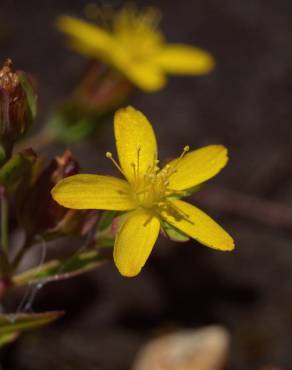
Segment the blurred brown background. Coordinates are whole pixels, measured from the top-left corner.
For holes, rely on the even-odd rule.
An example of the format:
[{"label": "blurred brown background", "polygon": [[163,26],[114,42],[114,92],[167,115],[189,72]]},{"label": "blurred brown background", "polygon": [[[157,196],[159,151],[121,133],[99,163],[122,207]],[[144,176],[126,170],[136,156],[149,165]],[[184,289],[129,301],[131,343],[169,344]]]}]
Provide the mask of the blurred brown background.
[{"label": "blurred brown background", "polygon": [[[45,286],[37,295],[33,305],[35,311],[46,309],[65,309],[67,313],[64,319],[38,332],[26,334],[2,354],[2,367],[6,370],[79,370],[129,370],[136,353],[149,338],[179,328],[195,328],[208,324],[222,324],[230,331],[232,340],[229,368],[236,370],[256,370],[267,364],[273,364],[289,370],[292,366],[292,229],[272,228],[246,218],[220,212],[211,206],[207,210],[235,237],[237,248],[232,254],[213,251],[196,243],[176,244],[161,240],[141,274],[135,279],[122,278],[111,263],[97,271],[69,281]],[[160,145],[161,159],[177,155],[187,143],[192,148],[210,143],[224,143],[230,150],[230,164],[212,183],[247,194],[292,206],[292,3],[288,0],[275,1],[261,0],[188,0],[172,1],[160,0],[155,2],[137,1],[138,5],[157,5],[163,13],[162,28],[169,41],[194,44],[212,52],[217,60],[217,69],[207,77],[172,77],[164,91],[153,94],[137,93],[129,102],[146,114],[155,127]],[[63,37],[53,28],[56,16],[63,13],[82,16],[86,1],[77,0],[25,1],[0,0],[0,55],[2,60],[8,56],[13,59],[16,67],[33,73],[37,77],[39,85],[39,125],[58,99],[68,91],[86,63],[86,59],[65,49]],[[86,171],[97,172],[108,169],[108,163],[104,156],[105,151],[113,148],[112,127],[110,123],[99,139],[76,145],[72,149]],[[61,145],[50,151],[50,157],[64,149]],[[121,2],[110,2],[117,6]]]}]

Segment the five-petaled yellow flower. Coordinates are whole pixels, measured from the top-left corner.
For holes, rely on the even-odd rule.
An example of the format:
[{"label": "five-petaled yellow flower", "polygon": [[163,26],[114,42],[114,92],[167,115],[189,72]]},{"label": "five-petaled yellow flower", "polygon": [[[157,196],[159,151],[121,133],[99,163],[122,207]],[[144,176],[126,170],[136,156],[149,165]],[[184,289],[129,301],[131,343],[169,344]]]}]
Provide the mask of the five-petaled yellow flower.
[{"label": "five-petaled yellow flower", "polygon": [[197,75],[210,72],[214,66],[214,59],[208,52],[196,47],[179,44],[167,44],[162,34],[157,28],[157,12],[150,8],[142,12],[130,6],[123,8],[112,17],[111,24],[108,29],[70,16],[62,16],[58,18],[57,27],[69,36],[69,46],[79,52],[87,56],[102,60],[106,63],[114,67],[121,72],[133,83],[145,91],[156,91],[162,88],[166,82],[166,74],[174,74]]},{"label": "five-petaled yellow flower", "polygon": [[116,111],[114,122],[114,129],[119,160],[120,165],[114,160],[111,153],[107,153],[107,157],[113,161],[125,178],[121,179],[115,177],[90,174],[80,174],[65,178],[52,189],[52,196],[57,202],[66,207],[76,209],[91,209],[127,211],[126,215],[117,233],[114,248],[114,260],[121,274],[125,276],[134,276],[138,274],[149,256],[159,234],[161,221],[166,222],[183,233],[209,247],[230,252],[234,247],[233,239],[212,219],[196,207],[180,199],[187,194],[187,190],[215,176],[226,164],[228,159],[226,148],[220,145],[210,145],[191,152],[186,146],[180,157],[168,163],[161,170],[157,156],[157,147],[155,135],[151,125],[145,116],[139,111],[131,107]]}]

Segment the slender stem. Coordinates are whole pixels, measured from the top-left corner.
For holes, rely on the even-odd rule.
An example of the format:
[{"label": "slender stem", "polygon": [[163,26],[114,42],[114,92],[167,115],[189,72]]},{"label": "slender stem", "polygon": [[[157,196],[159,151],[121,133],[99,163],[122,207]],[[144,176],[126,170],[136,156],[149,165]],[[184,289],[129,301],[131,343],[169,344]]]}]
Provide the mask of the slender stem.
[{"label": "slender stem", "polygon": [[292,230],[292,208],[284,204],[277,202],[263,199],[250,195],[228,189],[212,186],[207,186],[195,195],[194,193],[193,198],[198,205],[229,214],[244,218],[248,220],[256,221],[262,224],[273,227],[277,227],[285,229]]},{"label": "slender stem", "polygon": [[46,148],[54,141],[55,137],[52,132],[51,132],[45,127],[40,131],[33,135],[19,142],[16,146],[16,147],[15,151],[19,151],[27,148],[30,147],[37,151],[43,150]]},{"label": "slender stem", "polygon": [[15,256],[13,260],[12,265],[13,270],[16,270],[18,266],[22,260],[27,251],[28,251],[33,244],[33,240],[30,238],[26,238],[26,239],[22,247]]},{"label": "slender stem", "polygon": [[9,244],[8,231],[8,201],[5,193],[5,189],[2,187],[0,187],[0,209],[1,217],[0,230],[1,234],[0,239],[1,243],[0,254],[0,278],[5,278],[9,276],[10,274],[11,268],[9,260],[8,251]]},{"label": "slender stem", "polygon": [[1,198],[1,245],[3,252],[7,257],[8,255],[8,247],[9,243],[8,234],[8,203],[7,198],[4,192],[5,191],[2,191]]}]

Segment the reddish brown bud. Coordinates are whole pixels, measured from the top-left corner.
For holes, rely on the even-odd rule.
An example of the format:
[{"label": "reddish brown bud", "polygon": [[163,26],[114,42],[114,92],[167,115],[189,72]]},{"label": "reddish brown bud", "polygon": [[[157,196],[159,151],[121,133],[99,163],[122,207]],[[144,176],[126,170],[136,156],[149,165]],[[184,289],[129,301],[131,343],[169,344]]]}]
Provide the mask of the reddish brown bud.
[{"label": "reddish brown bud", "polygon": [[50,192],[54,185],[59,181],[65,177],[78,173],[79,170],[79,166],[77,162],[73,157],[70,151],[65,151],[62,157],[57,157],[40,173],[35,181],[28,190],[20,210],[20,219],[29,236],[30,235],[41,234],[47,230],[55,227],[60,222],[67,212],[67,209],[58,205],[52,198]]},{"label": "reddish brown bud", "polygon": [[7,91],[8,93],[13,94],[19,85],[19,80],[18,76],[14,73],[12,71],[12,60],[10,59],[6,59],[0,72],[0,84],[1,88]]},{"label": "reddish brown bud", "polygon": [[[8,58],[0,71],[0,143],[6,151],[10,154],[14,142],[23,134],[24,134],[31,125],[33,118],[33,114],[31,104],[29,100],[28,93],[32,94],[32,90],[25,77],[24,73],[18,72],[14,72],[12,68],[12,61]],[[24,86],[24,80],[27,84],[27,90]],[[32,100],[36,96],[31,96]]]},{"label": "reddish brown bud", "polygon": [[133,88],[127,79],[111,70],[106,68],[101,64],[97,62],[92,62],[87,68],[82,79],[74,92],[72,97],[76,105],[84,111],[97,112],[106,112],[118,106],[126,99],[127,99]]},{"label": "reddish brown bud", "polygon": [[47,238],[52,238],[67,234],[77,234],[82,235],[88,232],[94,224],[96,220],[96,212],[70,210],[61,206],[53,200],[50,192],[54,185],[62,179],[75,174],[79,172],[79,166],[77,162],[73,157],[71,152],[68,149],[63,155],[55,158],[38,176],[32,185],[28,190],[24,198],[23,204],[20,208],[20,220],[27,233],[30,238],[40,234]]}]

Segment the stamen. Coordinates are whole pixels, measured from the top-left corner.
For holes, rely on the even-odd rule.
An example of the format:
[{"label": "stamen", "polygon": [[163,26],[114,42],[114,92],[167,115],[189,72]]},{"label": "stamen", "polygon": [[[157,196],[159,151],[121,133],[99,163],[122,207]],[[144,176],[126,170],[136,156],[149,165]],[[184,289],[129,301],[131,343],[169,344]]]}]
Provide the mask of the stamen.
[{"label": "stamen", "polygon": [[137,180],[137,173],[135,163],[131,162],[131,165],[133,169],[135,181]]},{"label": "stamen", "polygon": [[93,2],[89,2],[91,3],[86,4],[84,8],[84,12],[86,17],[95,21],[102,27],[109,31],[112,30],[112,26],[115,16],[116,12],[115,12],[113,7],[112,6],[107,4],[99,5]]},{"label": "stamen", "polygon": [[178,160],[178,161],[182,159],[187,153],[187,151],[188,153],[190,149],[189,145],[186,145],[183,149],[183,151],[180,156]]},{"label": "stamen", "polygon": [[190,220],[190,215],[186,213],[179,208],[174,204],[166,201],[166,203],[165,210],[173,216],[171,217],[173,217],[179,221],[179,220],[183,220],[193,225],[194,225],[194,222]]},{"label": "stamen", "polygon": [[112,161],[114,165],[124,177],[126,177],[123,171],[120,166],[113,157],[112,153],[110,152],[106,152],[105,156]]},{"label": "stamen", "polygon": [[144,188],[139,191],[136,191],[136,195],[144,194],[149,191],[150,187],[150,184],[149,186]]},{"label": "stamen", "polygon": [[190,215],[186,213],[173,204],[172,203],[172,208],[186,221],[192,224],[194,224],[190,219]]},{"label": "stamen", "polygon": [[140,155],[141,149],[142,148],[138,147],[137,154],[137,177],[139,176],[140,162]]},{"label": "stamen", "polygon": [[[175,160],[175,164],[174,165],[169,172],[168,176],[170,177],[172,175],[177,172],[177,168],[180,162],[185,156],[189,151],[191,146],[187,145],[183,148],[183,151],[177,160]],[[166,164],[165,169],[166,169],[170,170],[168,169],[172,166]]]}]

